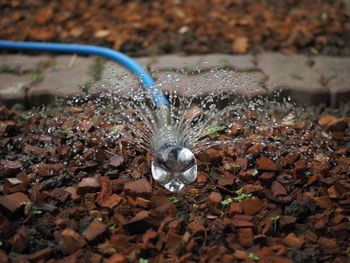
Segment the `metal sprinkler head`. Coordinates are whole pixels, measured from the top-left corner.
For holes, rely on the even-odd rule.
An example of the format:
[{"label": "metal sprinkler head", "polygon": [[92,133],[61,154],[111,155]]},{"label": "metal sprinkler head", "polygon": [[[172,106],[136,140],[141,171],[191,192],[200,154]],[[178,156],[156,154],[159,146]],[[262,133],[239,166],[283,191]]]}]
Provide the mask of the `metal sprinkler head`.
[{"label": "metal sprinkler head", "polygon": [[161,184],[165,188],[172,192],[178,192],[187,184],[191,183],[196,180],[197,174],[197,163],[194,155],[190,149],[180,146],[174,145],[176,146],[166,146],[161,149],[153,156],[152,165],[151,169],[153,178]]}]

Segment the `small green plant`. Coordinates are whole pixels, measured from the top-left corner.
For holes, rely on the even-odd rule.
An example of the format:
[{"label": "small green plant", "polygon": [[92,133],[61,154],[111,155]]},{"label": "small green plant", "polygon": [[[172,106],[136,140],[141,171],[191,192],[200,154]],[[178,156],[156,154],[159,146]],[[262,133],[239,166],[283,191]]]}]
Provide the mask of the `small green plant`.
[{"label": "small green plant", "polygon": [[112,230],[116,229],[117,225],[116,227],[116,224],[114,224],[110,226],[109,229]]},{"label": "small green plant", "polygon": [[87,94],[91,88],[93,83],[93,82],[89,80],[89,81],[84,82],[81,86],[80,84],[80,89],[83,93]]},{"label": "small green plant", "polygon": [[44,213],[43,212],[43,211],[33,208],[30,210],[30,214],[36,215]]},{"label": "small green plant", "polygon": [[307,176],[311,175],[312,173],[310,171],[306,171],[303,173]]},{"label": "small green plant", "polygon": [[228,198],[222,201],[221,202],[222,205],[225,206],[231,204],[233,202],[232,198]]},{"label": "small green plant", "polygon": [[180,198],[173,196],[168,198],[170,199],[169,200],[173,203],[175,204],[181,201],[181,198]]},{"label": "small green plant", "polygon": [[206,162],[204,163],[205,167],[205,170],[208,174],[210,170],[210,166],[208,162]]},{"label": "small green plant", "polygon": [[270,218],[273,223],[273,228],[275,232],[277,228],[277,223],[280,218],[280,216],[278,215]]},{"label": "small green plant", "polygon": [[226,69],[230,68],[230,61],[226,58],[221,58],[217,61],[219,62],[219,66],[218,69]]},{"label": "small green plant", "polygon": [[29,114],[25,113],[22,113],[19,115],[20,119],[25,120],[29,120],[33,117]]},{"label": "small green plant", "polygon": [[35,82],[39,82],[43,80],[45,75],[41,72],[31,71],[33,72],[29,72],[28,74]]},{"label": "small green plant", "polygon": [[273,220],[274,222],[279,220],[280,218],[279,214],[278,216],[275,216],[270,218],[272,222]]},{"label": "small green plant", "polygon": [[73,128],[68,128],[64,130],[61,130],[61,132],[65,137],[66,139],[70,139],[74,137],[74,133],[72,129]]},{"label": "small green plant", "polygon": [[198,209],[199,207],[200,206],[196,203],[194,203],[193,206],[193,208]]},{"label": "small green plant", "polygon": [[96,60],[89,68],[88,74],[95,80],[97,81],[101,79],[103,71],[103,66],[100,60]]},{"label": "small green plant", "polygon": [[65,111],[64,110],[64,100],[61,98],[57,96],[55,96],[54,99],[53,105],[61,112]]},{"label": "small green plant", "polygon": [[3,242],[1,240],[0,243],[0,247],[3,246]]},{"label": "small green plant", "polygon": [[110,135],[114,135],[118,134],[119,130],[118,126],[117,128],[114,128],[110,133]]},{"label": "small green plant", "polygon": [[140,258],[139,259],[139,263],[148,263],[149,262],[148,259]]},{"label": "small green plant", "polygon": [[225,216],[225,212],[224,211],[220,211],[220,213],[219,213],[221,218]]},{"label": "small green plant", "polygon": [[259,261],[260,259],[261,258],[257,256],[253,253],[249,253],[248,256],[249,258],[255,261]]},{"label": "small green plant", "polygon": [[199,67],[202,62],[203,62],[203,58],[200,58],[194,65],[190,66],[184,67],[184,70],[186,74],[193,75],[199,73],[200,73],[200,69]]},{"label": "small green plant", "polygon": [[291,74],[290,77],[297,80],[303,80],[303,77],[297,74]]},{"label": "small green plant", "polygon": [[6,73],[19,74],[20,72],[20,70],[19,69],[6,64],[1,64],[0,67],[0,73]]},{"label": "small green plant", "polygon": [[73,158],[73,160],[77,160],[82,156],[80,154],[76,154]]},{"label": "small green plant", "polygon": [[96,221],[102,222],[103,220],[103,218],[102,217],[99,217],[95,218],[95,222]]},{"label": "small green plant", "polygon": [[237,190],[234,192],[238,195],[239,195],[243,194],[243,190],[245,189],[241,188]]},{"label": "small green plant", "polygon": [[134,147],[132,145],[128,145],[124,148],[128,149],[132,149]]},{"label": "small green plant", "polygon": [[259,174],[257,173],[259,173],[257,169],[256,169],[252,172],[252,176],[255,176]]},{"label": "small green plant", "polygon": [[281,137],[279,136],[274,136],[271,138],[275,141],[281,141]]},{"label": "small green plant", "polygon": [[235,173],[240,169],[240,165],[236,164],[235,164],[231,166],[231,168],[233,171],[233,173]]},{"label": "small green plant", "polygon": [[225,128],[224,126],[220,126],[217,122],[213,122],[210,128],[207,129],[203,132],[208,133],[214,136],[218,136],[218,133],[224,130]]},{"label": "small green plant", "polygon": [[249,198],[253,198],[253,196],[250,192],[250,194],[247,194],[243,193],[243,188],[241,188],[238,190],[234,192],[239,196],[233,198],[234,201],[238,202],[242,202],[244,199]]},{"label": "small green plant", "polygon": [[21,202],[20,205],[22,205],[26,206],[30,204],[30,202],[28,201],[24,201],[26,202]]}]

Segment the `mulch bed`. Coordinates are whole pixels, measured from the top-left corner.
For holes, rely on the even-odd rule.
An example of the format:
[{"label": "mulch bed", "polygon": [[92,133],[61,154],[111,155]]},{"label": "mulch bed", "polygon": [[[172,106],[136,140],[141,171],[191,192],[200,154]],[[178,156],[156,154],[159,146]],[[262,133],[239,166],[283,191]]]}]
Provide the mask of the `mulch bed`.
[{"label": "mulch bed", "polygon": [[[296,120],[283,121],[278,119],[276,126],[254,130],[235,120],[227,122],[231,132],[219,135],[221,139],[242,138],[242,142],[236,145],[223,145],[198,154],[199,172],[197,180],[178,194],[168,192],[150,178],[150,155],[133,144],[133,140],[126,130],[121,137],[118,132],[124,128],[108,122],[108,116],[94,114],[92,104],[83,108],[77,107],[56,108],[46,112],[22,113],[9,110],[4,106],[0,107],[0,183],[0,262],[191,262],[282,262],[324,262],[343,263],[348,262],[350,255],[350,144],[349,119],[325,115],[316,122]],[[254,114],[247,114],[247,118],[255,118]]]},{"label": "mulch bed", "polygon": [[268,51],[283,51],[287,53],[305,52],[313,54],[350,55],[350,48],[348,44],[350,40],[350,6],[345,6],[345,0],[291,0],[287,1],[273,0],[202,0],[176,1],[172,0],[150,1],[112,1],[102,0],[84,1],[72,0],[52,1],[38,0],[34,1],[2,0],[0,4],[0,39],[46,41],[95,44],[114,48],[130,55],[140,56],[180,52],[189,54],[200,53],[240,53]]}]

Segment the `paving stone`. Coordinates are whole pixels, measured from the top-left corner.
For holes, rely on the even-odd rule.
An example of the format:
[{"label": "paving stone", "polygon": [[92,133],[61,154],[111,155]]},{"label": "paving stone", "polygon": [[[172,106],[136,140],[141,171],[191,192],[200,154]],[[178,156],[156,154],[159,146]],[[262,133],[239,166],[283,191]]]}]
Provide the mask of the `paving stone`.
[{"label": "paving stone", "polygon": [[91,67],[95,62],[96,57],[77,57],[73,55],[63,55],[61,56],[56,56],[54,61],[51,66],[46,69],[45,68],[43,80],[36,83],[32,86],[28,93],[28,101],[31,106],[37,106],[51,102],[55,96],[64,97],[71,97],[82,93],[80,87],[84,84],[92,80],[93,78],[89,73]]},{"label": "paving stone", "polygon": [[175,72],[167,72],[161,72],[155,75],[155,78],[158,84],[161,84],[161,88],[164,92],[174,90],[176,90],[177,94],[181,96],[185,95],[187,97],[195,95],[205,96],[215,90],[223,91],[227,94],[234,96],[238,95],[241,96],[249,96],[253,97],[258,96],[267,95],[266,90],[260,85],[265,81],[265,76],[259,72],[245,73],[238,73],[230,70],[229,73],[225,74],[226,77],[216,76],[211,72],[192,75],[187,75]]},{"label": "paving stone", "polygon": [[[254,65],[254,55],[234,55],[216,54],[189,56],[168,55],[155,57],[134,58],[142,67],[161,72],[151,72],[165,91],[176,88],[179,94],[184,93],[188,89],[187,93],[192,94],[202,86],[204,95],[219,87],[235,95],[249,95],[254,96],[263,95],[283,88],[282,95],[290,96],[298,103],[316,104],[322,102],[328,103],[332,106],[336,106],[341,102],[347,102],[350,95],[350,59],[345,57],[340,58],[336,57],[318,56],[311,59],[303,55],[294,55],[290,56],[277,53],[266,53],[257,56],[257,65]],[[35,106],[51,102],[55,96],[65,97],[81,93],[80,86],[93,78],[89,75],[90,67],[96,60],[95,56],[86,57],[71,55],[65,55],[51,56],[47,55],[31,56],[18,54],[14,55],[0,55],[0,65],[7,65],[9,70],[14,69],[16,74],[8,73],[0,73],[0,100],[11,106],[16,103],[29,104],[29,106]],[[94,84],[93,88],[99,87],[103,83],[110,83],[106,86],[116,86],[121,93],[129,91],[130,87],[139,85],[139,80],[125,68],[112,61],[107,61],[104,65],[101,82]],[[192,68],[200,65],[203,72],[218,66],[235,69],[243,73],[232,72],[223,77],[213,78],[205,73],[189,75],[168,71],[171,67],[174,71],[183,69],[188,73],[193,72]],[[31,71],[43,71],[44,75],[43,80],[35,83],[33,78],[28,74],[18,75],[18,72],[29,72]]]},{"label": "paving stone", "polygon": [[5,102],[9,106],[11,106],[17,103],[24,104],[26,103],[26,90],[29,89],[33,80],[29,75],[18,75],[7,73],[0,73],[0,101]]},{"label": "paving stone", "polygon": [[8,69],[17,70],[20,72],[37,71],[46,66],[52,63],[53,57],[54,56],[44,55],[37,56],[35,55],[11,54],[8,54],[10,55],[4,55],[0,56],[0,66],[8,66]]},{"label": "paving stone", "polygon": [[329,99],[328,89],[320,83],[321,75],[309,65],[310,60],[306,56],[300,55],[295,55],[289,56],[276,53],[267,53],[257,56],[258,65],[259,69],[268,77],[268,81],[265,84],[268,90],[273,91],[283,89],[282,96],[291,96],[295,102],[303,104],[317,104],[322,102],[327,103]]},{"label": "paving stone", "polygon": [[329,89],[331,98],[330,104],[334,107],[339,105],[340,102],[348,102],[350,97],[350,59],[347,57],[335,57],[323,56],[313,57],[314,64],[313,69],[321,75],[321,83]]},{"label": "paving stone", "polygon": [[[139,85],[139,82],[140,83],[137,76],[133,73],[123,66],[113,61],[108,61],[104,66],[104,68],[101,79],[104,84],[109,85],[113,87],[115,86],[116,88],[119,86],[124,87],[122,86]],[[133,60],[146,70],[150,65],[152,61],[152,58],[144,57],[140,58],[133,58]]]},{"label": "paving stone", "polygon": [[182,56],[174,55],[169,55],[159,56],[155,58],[150,66],[154,70],[159,71],[180,70],[184,69],[187,73],[195,72],[199,69],[202,71],[207,71],[213,68],[218,67],[230,68],[235,70],[242,71],[250,71],[258,69],[254,64],[254,57],[251,55],[238,55],[216,54],[210,54],[208,55]]}]

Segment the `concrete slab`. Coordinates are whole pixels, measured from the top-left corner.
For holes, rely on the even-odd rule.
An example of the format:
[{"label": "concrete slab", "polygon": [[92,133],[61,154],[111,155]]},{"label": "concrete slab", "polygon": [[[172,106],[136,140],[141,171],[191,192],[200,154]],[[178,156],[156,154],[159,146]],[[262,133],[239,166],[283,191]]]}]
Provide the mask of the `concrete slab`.
[{"label": "concrete slab", "polygon": [[313,57],[313,64],[312,68],[321,75],[321,83],[328,88],[331,97],[330,100],[330,104],[333,108],[337,106],[342,102],[349,102],[350,96],[350,59],[346,57],[335,57],[323,56]]},{"label": "concrete slab", "polygon": [[64,97],[71,97],[81,93],[81,85],[91,85],[93,78],[90,73],[91,66],[97,59],[93,57],[77,57],[73,55],[64,55],[56,57],[49,67],[43,71],[44,76],[43,80],[34,84],[28,92],[28,101],[30,106],[37,106],[47,104],[53,100],[55,96]]},{"label": "concrete slab", "polygon": [[176,90],[177,94],[188,97],[193,96],[198,96],[207,95],[215,91],[222,91],[227,94],[234,96],[238,95],[243,96],[253,97],[261,95],[267,95],[266,91],[261,84],[264,80],[265,76],[259,72],[245,73],[240,73],[233,71],[225,71],[225,73],[211,73],[211,72],[192,75],[187,75],[169,71],[167,72],[159,72],[155,77],[157,84],[160,85],[163,91],[167,91]]},{"label": "concrete slab", "polygon": [[9,68],[13,69],[17,69],[21,72],[26,71],[37,71],[41,69],[39,68],[47,67],[47,66],[53,58],[53,56],[45,55],[30,55],[14,54],[11,54],[7,55],[1,55],[0,58],[0,66],[5,66],[5,65],[9,66]]},{"label": "concrete slab", "polygon": [[267,54],[257,55],[258,68],[266,75],[268,79],[265,83],[265,87],[270,91],[281,90],[281,94],[285,96],[289,96],[301,104],[309,104],[328,103],[329,97],[328,89],[321,84],[321,75],[310,66],[310,60],[305,55],[284,55],[276,53],[265,53]]},{"label": "concrete slab", "polygon": [[175,71],[183,69],[186,73],[196,73],[200,70],[201,71],[207,71],[213,68],[219,67],[220,68],[230,68],[234,70],[241,71],[253,71],[258,69],[254,63],[254,59],[253,55],[239,55],[217,54],[210,54],[208,55],[185,56],[171,55],[165,55],[154,58],[150,66],[152,70],[159,71],[168,71],[172,70]]},{"label": "concrete slab", "polygon": [[26,104],[26,94],[28,90],[29,90],[33,81],[33,79],[28,75],[18,75],[6,73],[0,73],[0,102],[2,102],[10,106],[11,106],[17,103],[20,103],[24,105]]},{"label": "concrete slab", "polygon": [[[183,57],[174,55],[169,55],[154,57],[135,58],[135,61],[143,67],[148,69],[163,89],[168,90],[176,89],[181,95],[188,88],[188,93],[193,95],[199,88],[205,95],[218,88],[232,94],[248,96],[268,95],[281,88],[281,95],[292,97],[295,102],[302,104],[312,104],[325,103],[336,107],[341,102],[346,102],[350,100],[350,58],[327,57],[323,56],[309,57],[302,55],[284,55],[277,53],[266,53],[255,57],[251,55],[236,55],[214,54]],[[140,86],[139,79],[123,67],[114,62],[91,56],[87,57],[71,55],[41,56],[15,55],[0,55],[0,65],[4,65],[0,71],[0,100],[9,105],[19,102],[35,106],[50,103],[55,96],[64,97],[70,97],[82,93],[80,87],[94,79],[91,69],[98,59],[103,70],[101,80],[91,86],[96,91],[105,84],[120,93],[127,94],[131,89]],[[229,71],[222,75],[210,73],[210,69],[217,67],[236,69],[236,71]],[[201,73],[195,72],[197,66],[201,66]]]}]

